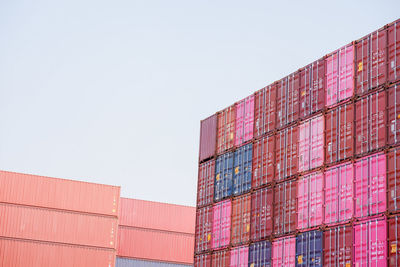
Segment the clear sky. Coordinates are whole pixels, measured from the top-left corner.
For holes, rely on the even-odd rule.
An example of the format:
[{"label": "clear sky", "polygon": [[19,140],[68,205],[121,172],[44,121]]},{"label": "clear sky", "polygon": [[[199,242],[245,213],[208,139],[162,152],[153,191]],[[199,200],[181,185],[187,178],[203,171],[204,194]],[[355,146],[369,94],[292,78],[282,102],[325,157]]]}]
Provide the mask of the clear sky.
[{"label": "clear sky", "polygon": [[0,0],[0,169],[13,171],[117,185],[122,186],[122,196],[157,201],[195,206],[196,193],[199,129],[200,120],[330,52],[400,17],[400,1],[219,1],[152,1],[112,1],[90,0],[46,1]]}]

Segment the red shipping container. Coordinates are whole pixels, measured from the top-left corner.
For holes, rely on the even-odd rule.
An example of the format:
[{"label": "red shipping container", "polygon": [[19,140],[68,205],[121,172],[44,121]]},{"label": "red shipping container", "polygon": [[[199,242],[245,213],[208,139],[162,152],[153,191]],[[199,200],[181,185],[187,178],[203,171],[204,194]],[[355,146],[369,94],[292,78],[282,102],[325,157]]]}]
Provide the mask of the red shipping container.
[{"label": "red shipping container", "polygon": [[235,145],[237,146],[250,140],[253,138],[254,126],[254,94],[240,101],[235,105],[236,109],[236,118],[235,141]]},{"label": "red shipping container", "polygon": [[356,42],[356,93],[359,95],[366,93],[370,90],[385,84],[387,80],[387,33],[386,28],[382,28],[364,37]]},{"label": "red shipping container", "polygon": [[251,241],[261,240],[270,236],[271,236],[273,229],[273,188],[267,187],[258,190],[252,193],[251,208]]},{"label": "red shipping container", "polygon": [[217,153],[220,154],[232,148],[233,148],[235,140],[235,125],[236,113],[235,104],[229,107],[218,113],[217,134]]},{"label": "red shipping container", "polygon": [[211,206],[206,206],[206,207],[198,209],[196,213],[196,220],[195,243],[195,252],[198,253],[204,251],[210,250],[212,245],[212,238],[213,216],[213,207]]},{"label": "red shipping container", "polygon": [[202,254],[195,256],[194,263],[194,267],[211,267],[211,254]]},{"label": "red shipping container", "polygon": [[295,267],[296,265],[296,237],[294,236],[287,236],[278,239],[274,239],[272,243],[272,266],[275,267],[281,266],[288,267]]},{"label": "red shipping container", "polygon": [[353,227],[350,225],[345,225],[329,228],[324,231],[324,262],[323,266],[328,267],[347,267],[352,266],[353,252]]},{"label": "red shipping container", "polygon": [[206,162],[199,165],[198,183],[197,200],[197,206],[199,207],[212,204],[213,200],[214,190],[215,165],[215,160],[211,160]]},{"label": "red shipping container", "polygon": [[256,92],[255,93],[255,122],[254,135],[256,138],[274,130],[276,121],[276,84],[272,84]]},{"label": "red shipping container", "polygon": [[335,163],[353,156],[354,132],[353,126],[354,120],[354,108],[353,103],[349,102],[332,109],[328,111],[325,116],[325,127],[326,143],[325,160],[327,164]]},{"label": "red shipping container", "polygon": [[388,31],[388,81],[391,83],[398,81],[399,81],[400,77],[400,20],[398,20],[388,25]]},{"label": "red shipping container", "polygon": [[392,267],[400,266],[400,220],[399,215],[395,215],[397,216],[392,217],[387,220],[388,226],[388,246],[389,256],[388,254],[389,262],[389,266]]},{"label": "red shipping container", "polygon": [[199,161],[202,161],[215,155],[216,145],[217,123],[217,115],[215,114],[201,121],[200,130],[200,138],[199,157]]},{"label": "red shipping container", "polygon": [[299,87],[300,95],[300,118],[305,118],[312,114],[322,110],[325,106],[325,59],[320,59],[306,66],[299,71],[299,75],[300,83]]},{"label": "red shipping container", "polygon": [[214,251],[212,255],[212,264],[210,264],[214,267],[226,267],[230,266],[230,256],[231,252],[228,250],[220,250],[218,251]]},{"label": "red shipping container", "polygon": [[0,171],[0,202],[11,203],[17,204],[66,210],[105,215],[113,216],[117,217],[118,213],[118,208],[120,196],[120,187],[69,180],[45,177],[27,174],[17,173],[4,171]]},{"label": "red shipping container", "polygon": [[276,167],[275,180],[280,181],[297,174],[298,170],[298,145],[299,133],[298,126],[292,126],[277,132],[276,137]]},{"label": "red shipping container", "polygon": [[118,226],[118,220],[114,217],[100,216],[42,208],[0,203],[0,236],[12,238],[35,240],[90,246],[108,248],[115,248],[116,244],[116,234]]},{"label": "red shipping container", "polygon": [[253,167],[252,188],[256,188],[263,185],[268,184],[272,182],[274,177],[275,163],[274,165],[275,159],[275,135],[263,137],[255,141],[253,147],[253,162],[252,160]]},{"label": "red shipping container", "polygon": [[276,103],[277,107],[276,116],[277,128],[281,128],[299,119],[299,83],[299,72],[295,72],[282,79],[276,83],[277,89]]},{"label": "red shipping container", "polygon": [[387,157],[387,184],[388,188],[387,192],[388,210],[391,213],[396,213],[400,211],[400,148],[396,148],[388,151],[386,155]]},{"label": "red shipping container", "polygon": [[356,109],[356,119],[355,121],[356,137],[355,153],[359,155],[373,151],[383,147],[386,145],[386,94],[385,90],[380,92],[375,92],[364,97],[356,101],[355,105]]},{"label": "red shipping container", "polygon": [[239,196],[232,201],[232,215],[231,222],[232,220],[231,233],[231,244],[236,245],[248,242],[250,237],[250,224],[251,202],[251,195],[249,194],[247,195]]},{"label": "red shipping container", "polygon": [[400,141],[400,84],[395,84],[387,89],[388,101],[387,109],[388,123],[388,145],[395,145],[399,143]]},{"label": "red shipping container", "polygon": [[297,229],[297,180],[291,180],[278,184],[276,184],[274,190],[274,234],[277,235],[287,234],[293,232]]}]

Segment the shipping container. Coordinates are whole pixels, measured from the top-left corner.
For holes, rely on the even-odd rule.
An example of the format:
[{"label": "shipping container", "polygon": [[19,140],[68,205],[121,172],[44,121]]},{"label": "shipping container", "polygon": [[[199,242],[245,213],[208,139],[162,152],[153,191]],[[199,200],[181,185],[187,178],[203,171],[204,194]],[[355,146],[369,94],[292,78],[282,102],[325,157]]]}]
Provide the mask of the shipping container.
[{"label": "shipping container", "polygon": [[298,183],[297,190],[298,206],[297,210],[298,214],[298,229],[303,229],[315,227],[323,223],[324,213],[324,176],[322,172],[318,171],[306,175],[299,178]]},{"label": "shipping container", "polygon": [[255,119],[254,136],[257,138],[276,129],[276,84],[271,84],[256,92],[255,93]]},{"label": "shipping container", "polygon": [[216,158],[215,176],[214,185],[214,201],[219,201],[223,199],[232,195],[233,183],[233,174],[234,152],[228,152]]},{"label": "shipping container", "polygon": [[324,230],[324,262],[323,266],[328,267],[347,267],[352,266],[353,252],[353,227],[350,225],[341,225]]},{"label": "shipping container", "polygon": [[387,184],[388,188],[387,193],[387,208],[389,213],[396,213],[400,211],[400,148],[396,148],[388,151],[386,155],[387,155]]},{"label": "shipping container", "polygon": [[253,145],[252,143],[251,143],[238,148],[234,153],[234,162],[233,185],[233,195],[240,195],[250,190],[251,189],[252,169]]},{"label": "shipping container", "polygon": [[296,261],[296,237],[294,236],[285,236],[287,237],[277,238],[279,239],[274,239],[272,243],[272,262],[273,262],[272,266],[274,267],[278,267],[282,266],[287,267],[295,267]]},{"label": "shipping container", "polygon": [[228,250],[217,250],[219,251],[214,251],[212,255],[212,262],[211,266],[214,267],[226,267],[230,266],[230,260],[231,252]]},{"label": "shipping container", "polygon": [[267,187],[254,191],[251,196],[251,232],[251,240],[254,241],[263,239],[271,236],[273,229],[273,187]]},{"label": "shipping container", "polygon": [[325,128],[323,115],[319,115],[303,122],[299,126],[299,164],[298,168],[299,172],[303,172],[322,166],[324,162],[324,145],[325,139],[324,132]]},{"label": "shipping container", "polygon": [[231,249],[230,266],[231,267],[248,267],[249,249],[249,247],[247,246],[242,246],[240,247],[236,247]]},{"label": "shipping container", "polygon": [[398,20],[388,25],[388,31],[388,81],[391,83],[398,81],[399,81],[400,77],[400,20]]},{"label": "shipping container", "polygon": [[272,259],[271,255],[272,249],[271,242],[267,241],[259,241],[261,242],[252,243],[249,247],[249,266],[252,267],[271,267],[272,265]]},{"label": "shipping container", "polygon": [[211,267],[211,254],[202,254],[195,256],[194,261],[194,267]]},{"label": "shipping container", "polygon": [[197,206],[199,207],[212,204],[213,200],[214,189],[215,167],[215,160],[211,160],[206,162],[199,165],[198,183],[197,192]]},{"label": "shipping container", "polygon": [[325,106],[325,59],[320,59],[300,69],[299,76],[300,106],[300,118],[305,118],[314,113],[321,111]]},{"label": "shipping container", "polygon": [[235,141],[235,145],[238,146],[252,139],[254,130],[254,95],[252,95],[236,103],[236,118]]},{"label": "shipping container", "polygon": [[326,57],[326,95],[326,106],[331,107],[344,100],[352,97],[354,93],[354,44],[349,44],[335,51]]},{"label": "shipping container", "polygon": [[200,130],[200,138],[199,157],[199,161],[202,161],[206,159],[210,158],[215,155],[216,150],[216,146],[217,136],[216,138],[217,130],[217,115],[215,114],[201,121]]},{"label": "shipping container", "polygon": [[272,183],[274,178],[275,163],[275,138],[274,134],[269,136],[266,136],[259,139],[254,142],[253,147],[253,167],[252,188],[257,188],[263,185]]},{"label": "shipping container", "polygon": [[392,217],[387,220],[388,226],[388,237],[389,265],[391,267],[395,267],[400,266],[400,220],[399,215],[395,215],[397,216]]},{"label": "shipping container", "polygon": [[296,266],[313,267],[323,267],[323,232],[319,230],[313,230],[315,231],[310,231],[299,234],[296,238]]},{"label": "shipping container", "polygon": [[200,208],[197,210],[196,215],[196,219],[195,242],[195,252],[198,253],[204,251],[211,250],[212,240],[213,217],[213,207],[211,206],[205,206],[207,207]]},{"label": "shipping container", "polygon": [[388,126],[388,130],[387,128],[388,136],[388,145],[395,145],[399,144],[400,140],[400,83],[398,84],[393,85],[387,89],[388,101],[387,106]]},{"label": "shipping container", "polygon": [[382,148],[386,145],[386,91],[381,91],[372,93],[356,101],[355,105],[356,111],[355,130],[356,134],[355,155],[361,155]]},{"label": "shipping container", "polygon": [[299,104],[299,72],[295,72],[287,76],[276,83],[277,90],[276,93],[276,104],[277,108],[276,113],[276,118],[277,128],[281,128],[299,119],[299,111],[300,113]]},{"label": "shipping container", "polygon": [[296,175],[298,171],[298,157],[299,153],[298,148],[299,133],[298,126],[292,126],[277,132],[276,137],[276,166],[275,179],[277,182],[285,179],[292,176]]},{"label": "shipping container", "polygon": [[386,208],[386,155],[382,153],[379,153],[359,159],[355,163],[355,203],[355,216],[358,218],[369,216],[385,212]]},{"label": "shipping container", "polygon": [[297,180],[290,180],[276,185],[274,189],[274,234],[277,235],[287,234],[293,232],[297,229]]},{"label": "shipping container", "polygon": [[362,267],[367,266],[376,266],[383,267],[387,266],[387,226],[385,218],[373,218],[361,222],[357,222],[354,226],[354,266],[358,266]]},{"label": "shipping container", "polygon": [[346,163],[337,165],[330,168],[326,169],[325,174],[325,202],[324,223],[327,225],[331,225],[343,222],[349,221],[353,217],[354,211],[354,197],[353,190],[354,176],[354,172],[353,163]]},{"label": "shipping container", "polygon": [[4,171],[0,171],[0,202],[58,209],[81,212],[113,216],[118,217],[120,193],[120,187],[69,180],[45,177],[27,174],[17,173]]},{"label": "shipping container", "polygon": [[326,137],[325,154],[325,160],[327,164],[335,163],[340,161],[346,159],[353,157],[354,133],[353,125],[354,123],[354,105],[350,102],[346,103],[327,111],[325,118],[325,133]]},{"label": "shipping container", "polygon": [[217,153],[220,154],[232,148],[233,148],[235,140],[235,124],[236,114],[235,105],[233,105],[217,113]]},{"label": "shipping container", "polygon": [[213,249],[219,248],[226,247],[230,244],[231,220],[231,200],[226,200],[221,202],[214,205],[213,210],[213,221],[212,244]]},{"label": "shipping container", "polygon": [[232,200],[232,213],[231,224],[232,222],[231,229],[231,244],[236,245],[243,244],[248,242],[250,237],[250,225],[251,203],[251,194],[240,196]]},{"label": "shipping container", "polygon": [[359,95],[366,93],[370,90],[385,84],[387,80],[387,32],[386,27],[384,27],[367,35],[356,42],[356,93]]},{"label": "shipping container", "polygon": [[117,255],[121,257],[142,259],[189,264],[193,264],[194,244],[194,236],[193,234],[164,231],[132,227],[120,226],[118,232]]},{"label": "shipping container", "polygon": [[111,249],[89,247],[36,241],[12,239],[0,237],[0,265],[6,267],[34,267],[55,266],[60,267],[83,266],[109,267],[113,267],[115,263],[115,250]]},{"label": "shipping container", "polygon": [[[194,265],[184,264],[173,263],[167,262],[157,261],[153,261],[137,259],[133,259],[127,258],[117,257],[116,259],[116,263],[115,267],[190,267]],[[205,264],[204,267],[206,266]]]}]

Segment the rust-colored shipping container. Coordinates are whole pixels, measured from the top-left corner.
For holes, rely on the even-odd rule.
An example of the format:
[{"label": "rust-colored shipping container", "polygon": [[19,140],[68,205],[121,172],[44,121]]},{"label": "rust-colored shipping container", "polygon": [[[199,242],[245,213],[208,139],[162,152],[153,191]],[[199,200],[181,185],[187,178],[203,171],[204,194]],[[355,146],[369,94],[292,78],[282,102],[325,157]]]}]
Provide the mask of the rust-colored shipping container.
[{"label": "rust-colored shipping container", "polygon": [[295,231],[297,227],[297,180],[289,180],[275,185],[274,192],[274,235],[280,235],[287,234]]},{"label": "rust-colored shipping container", "polygon": [[300,118],[304,118],[323,109],[325,105],[325,59],[322,58],[306,66],[299,71],[299,84],[300,98]]},{"label": "rust-colored shipping container", "polygon": [[277,88],[276,105],[277,106],[276,117],[277,128],[281,128],[299,119],[299,72],[295,72],[287,76],[276,83]]},{"label": "rust-colored shipping container", "polygon": [[250,237],[250,225],[251,203],[251,194],[240,196],[236,198],[232,201],[232,213],[231,224],[232,222],[231,231],[231,244],[236,245],[248,242]]},{"label": "rust-colored shipping container", "polygon": [[387,220],[388,226],[388,250],[389,266],[392,267],[400,266],[400,216],[398,215],[392,217]]},{"label": "rust-colored shipping container", "polygon": [[213,217],[213,207],[211,206],[206,206],[206,207],[198,209],[196,213],[196,220],[195,243],[195,252],[198,253],[204,251],[210,250],[212,246],[212,239]]},{"label": "rust-colored shipping container", "polygon": [[267,187],[258,190],[252,193],[251,208],[251,240],[254,241],[261,240],[270,236],[271,236],[273,229],[273,187]]},{"label": "rust-colored shipping container", "polygon": [[375,92],[363,97],[355,102],[356,113],[355,128],[356,135],[355,154],[360,155],[380,149],[386,145],[386,93],[385,91]]},{"label": "rust-colored shipping container", "polygon": [[194,263],[194,267],[211,267],[211,254],[202,254],[195,256]]},{"label": "rust-colored shipping container", "polygon": [[216,267],[226,267],[230,266],[230,256],[231,252],[228,250],[217,250],[219,251],[214,251],[212,255],[212,261],[211,266]]},{"label": "rust-colored shipping container", "polygon": [[297,174],[298,170],[298,148],[299,133],[298,126],[292,126],[277,132],[276,137],[276,142],[275,146],[276,154],[276,165],[275,180],[280,181]]},{"label": "rust-colored shipping container", "polygon": [[267,136],[260,138],[254,142],[253,149],[253,162],[252,160],[253,167],[252,188],[256,188],[263,185],[268,184],[272,182],[274,178],[275,164],[274,165],[275,159],[275,135]]},{"label": "rust-colored shipping container", "polygon": [[324,262],[323,266],[330,267],[335,267],[339,266],[344,267],[352,266],[353,252],[353,227],[350,225],[342,225],[335,227],[329,228],[324,231]]},{"label": "rust-colored shipping container", "polygon": [[256,92],[255,93],[255,115],[254,136],[257,138],[269,132],[273,131],[276,127],[275,128],[276,118],[276,84],[272,84]]},{"label": "rust-colored shipping container", "polygon": [[115,266],[115,250],[111,249],[88,247],[55,243],[42,242],[36,241],[12,239],[0,237],[0,266],[9,267],[34,267],[55,266],[59,267],[86,266],[107,267],[111,267]]},{"label": "rust-colored shipping container", "polygon": [[120,187],[69,180],[46,177],[34,175],[10,172],[4,171],[0,171],[0,202],[58,209],[81,212],[114,216],[118,216],[118,208],[120,196]]},{"label": "rust-colored shipping container", "polygon": [[387,107],[388,125],[388,142],[387,140],[388,145],[395,145],[399,143],[400,141],[400,83],[398,84],[393,85],[387,89],[387,95],[388,103]]},{"label": "rust-colored shipping container", "polygon": [[353,123],[354,125],[354,106],[352,102],[348,102],[327,111],[325,118],[325,127],[326,143],[325,160],[327,164],[335,163],[353,156],[354,134]]},{"label": "rust-colored shipping container", "polygon": [[236,112],[235,105],[233,105],[219,112],[217,116],[218,117],[217,122],[217,153],[220,154],[234,147],[235,139],[235,128]]},{"label": "rust-colored shipping container", "polygon": [[400,19],[388,25],[388,80],[391,84],[400,80]]},{"label": "rust-colored shipping container", "polygon": [[217,123],[217,115],[215,114],[201,121],[200,130],[200,138],[199,157],[199,161],[202,161],[211,157],[215,155],[216,145]]},{"label": "rust-colored shipping container", "polygon": [[214,187],[215,167],[215,160],[211,160],[206,162],[199,165],[198,183],[197,192],[197,206],[199,207],[212,204],[213,200]]},{"label": "rust-colored shipping container", "polygon": [[400,210],[400,148],[395,148],[388,151],[386,155],[387,159],[386,158],[387,164],[387,184],[388,188],[387,193],[387,208],[390,213],[398,213]]}]

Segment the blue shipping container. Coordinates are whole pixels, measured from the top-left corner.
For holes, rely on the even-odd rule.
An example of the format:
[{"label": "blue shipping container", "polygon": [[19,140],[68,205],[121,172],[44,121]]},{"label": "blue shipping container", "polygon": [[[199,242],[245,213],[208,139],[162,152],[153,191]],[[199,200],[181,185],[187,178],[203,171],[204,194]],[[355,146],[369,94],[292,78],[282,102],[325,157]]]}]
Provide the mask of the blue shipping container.
[{"label": "blue shipping container", "polygon": [[216,160],[215,170],[214,191],[214,200],[219,201],[224,198],[229,197],[232,193],[233,166],[233,156],[234,156],[233,152],[229,152],[220,156]]},{"label": "blue shipping container", "polygon": [[323,267],[323,257],[322,259],[323,251],[323,232],[318,230],[301,233],[296,237],[296,266],[303,267]]},{"label": "blue shipping container", "polygon": [[163,262],[154,261],[146,260],[132,259],[116,257],[116,267],[189,267],[194,265],[184,264],[179,264]]},{"label": "blue shipping container", "polygon": [[271,243],[268,241],[260,241],[262,242],[257,242],[250,245],[249,250],[249,266],[254,267],[270,267],[272,266],[271,259]]},{"label": "blue shipping container", "polygon": [[251,142],[250,144],[240,147],[234,152],[234,163],[233,186],[233,195],[240,195],[247,191],[251,190],[252,167],[253,146]]}]

